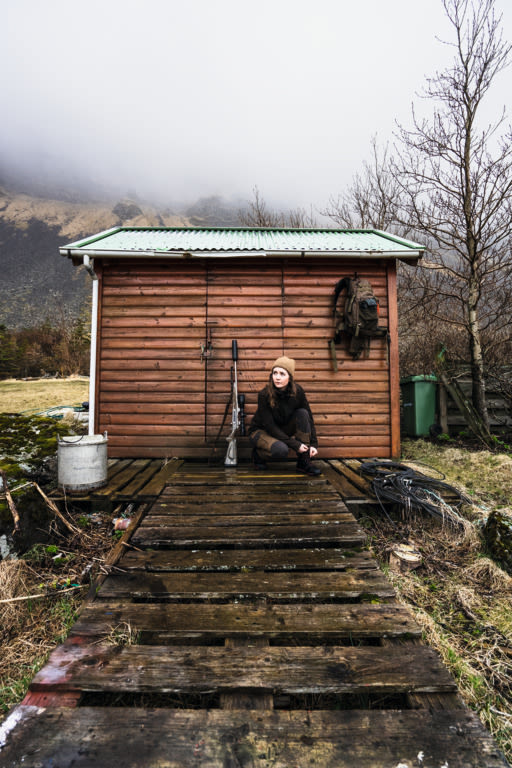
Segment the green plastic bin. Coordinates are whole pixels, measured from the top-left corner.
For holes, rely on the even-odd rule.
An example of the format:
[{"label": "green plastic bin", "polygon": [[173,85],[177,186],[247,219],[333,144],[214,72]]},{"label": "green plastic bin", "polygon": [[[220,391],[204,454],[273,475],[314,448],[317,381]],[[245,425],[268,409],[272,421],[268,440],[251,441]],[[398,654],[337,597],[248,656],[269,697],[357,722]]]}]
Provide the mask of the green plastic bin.
[{"label": "green plastic bin", "polygon": [[407,436],[416,437],[428,435],[430,428],[436,421],[436,405],[437,377],[433,375],[419,375],[405,378],[400,381],[402,396],[402,425],[403,431]]}]

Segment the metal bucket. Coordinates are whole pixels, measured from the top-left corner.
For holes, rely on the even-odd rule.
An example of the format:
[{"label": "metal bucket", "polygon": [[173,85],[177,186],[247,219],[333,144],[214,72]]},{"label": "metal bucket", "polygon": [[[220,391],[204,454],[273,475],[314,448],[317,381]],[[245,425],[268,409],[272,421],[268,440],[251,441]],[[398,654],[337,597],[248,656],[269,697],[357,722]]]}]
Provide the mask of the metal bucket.
[{"label": "metal bucket", "polygon": [[66,436],[58,440],[58,485],[66,490],[73,491],[82,491],[101,487],[107,483],[107,432],[102,435]]}]

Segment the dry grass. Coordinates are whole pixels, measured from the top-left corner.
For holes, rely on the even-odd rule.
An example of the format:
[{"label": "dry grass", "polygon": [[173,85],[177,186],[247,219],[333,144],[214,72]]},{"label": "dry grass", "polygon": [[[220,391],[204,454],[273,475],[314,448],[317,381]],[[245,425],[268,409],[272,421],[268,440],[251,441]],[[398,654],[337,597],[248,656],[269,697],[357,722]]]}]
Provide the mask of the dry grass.
[{"label": "dry grass", "polygon": [[[512,497],[512,456],[505,453],[493,453],[487,450],[471,451],[461,447],[435,444],[423,440],[411,441],[403,442],[403,458],[425,463],[446,476],[446,481],[471,498],[475,504],[483,507],[509,504]],[[419,471],[425,471],[425,467],[418,465]]]},{"label": "dry grass", "polygon": [[497,594],[512,594],[512,577],[502,569],[492,560],[484,556],[478,558],[462,569],[461,574],[464,580],[477,584],[482,589],[489,590]]},{"label": "dry grass", "polygon": [[14,601],[0,604],[0,655],[2,659],[0,674],[0,713],[6,712],[23,698],[32,678],[45,662],[51,650],[64,639],[74,619],[80,600],[77,594],[68,592],[62,595],[56,590],[46,596],[41,588],[41,580],[45,575],[37,571],[23,560],[5,560],[0,562],[0,592],[3,600],[41,593],[42,598]]},{"label": "dry grass", "polygon": [[[401,521],[395,527],[380,514],[370,515],[367,522],[376,555],[386,570],[390,551],[398,540],[409,534],[422,555],[422,567],[406,574],[389,571],[389,576],[397,591],[399,600],[411,607],[428,643],[438,651],[457,682],[461,698],[477,713],[496,739],[509,761],[512,756],[512,576],[487,555],[477,520],[483,520],[490,511],[507,503],[512,495],[512,458],[505,454],[493,454],[487,451],[471,451],[451,446],[440,446],[419,440],[405,442],[403,457],[408,462],[423,462],[446,475],[446,481],[471,497],[476,504],[463,507],[461,512],[473,520],[469,527],[472,535],[463,535],[454,529],[416,515],[414,520]],[[425,465],[418,463],[416,469],[426,473]]]},{"label": "dry grass", "polygon": [[72,377],[64,379],[10,380],[0,381],[0,413],[19,413],[39,411],[63,405],[80,406],[83,402],[88,400],[89,394],[89,379],[84,377]]},{"label": "dry grass", "polygon": [[512,591],[512,578],[488,561],[480,563],[476,553],[459,550],[456,546],[444,547],[448,543],[443,535],[442,541],[431,534],[426,536],[418,530],[415,535],[423,554],[423,567],[417,571],[406,574],[388,573],[401,601],[411,607],[429,645],[437,650],[456,681],[462,698],[468,706],[476,712],[493,735],[509,760],[512,755],[512,617],[511,607]]},{"label": "dry grass", "polygon": [[[9,559],[0,561],[0,600],[0,636],[0,715],[22,700],[33,677],[45,662],[52,649],[65,638],[76,617],[76,613],[89,587],[89,580],[101,566],[112,546],[118,540],[110,538],[111,524],[110,515],[105,514],[103,522],[66,538],[62,534],[58,537],[59,545],[36,544],[21,560]],[[80,524],[80,516],[75,514],[75,523]]]},{"label": "dry grass", "polygon": [[1,618],[0,631],[0,636],[8,628],[14,628],[21,625],[25,611],[21,603],[18,599],[26,595],[30,594],[30,586],[34,581],[35,572],[25,561],[11,560],[2,560],[0,563],[0,596],[3,601],[13,601],[0,604],[0,614]]}]

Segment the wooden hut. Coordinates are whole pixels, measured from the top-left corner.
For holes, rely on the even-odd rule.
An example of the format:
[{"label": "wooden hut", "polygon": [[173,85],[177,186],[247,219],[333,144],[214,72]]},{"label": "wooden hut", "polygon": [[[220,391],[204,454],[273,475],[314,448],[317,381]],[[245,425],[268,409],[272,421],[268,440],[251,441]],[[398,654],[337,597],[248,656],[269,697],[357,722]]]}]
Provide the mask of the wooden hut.
[{"label": "wooden hut", "polygon": [[[140,228],[118,227],[60,248],[61,254],[85,265],[94,278],[91,408],[92,432],[108,432],[109,455],[116,457],[160,457],[209,458],[231,393],[231,341],[237,339],[239,391],[245,395],[247,420],[254,412],[258,392],[268,380],[271,361],[283,354],[296,359],[296,379],[305,387],[315,417],[321,457],[396,457],[400,446],[396,272],[398,259],[414,264],[421,257],[424,247],[376,230],[207,228]],[[356,274],[369,278],[380,301],[381,322],[389,328],[390,344],[383,338],[372,340],[369,356],[353,360],[345,343],[337,347],[338,371],[334,370],[328,344],[333,335],[332,299],[334,286],[342,277]],[[243,439],[238,446],[239,457],[250,455]]]}]

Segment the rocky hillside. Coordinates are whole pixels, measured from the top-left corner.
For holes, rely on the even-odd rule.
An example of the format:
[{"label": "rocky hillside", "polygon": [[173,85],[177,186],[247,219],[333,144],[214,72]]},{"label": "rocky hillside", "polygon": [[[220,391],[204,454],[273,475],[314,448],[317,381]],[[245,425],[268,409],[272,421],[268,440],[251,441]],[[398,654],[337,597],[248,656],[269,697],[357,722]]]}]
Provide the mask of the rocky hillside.
[{"label": "rocky hillside", "polygon": [[76,268],[58,253],[59,246],[115,226],[212,226],[233,225],[237,224],[237,209],[218,198],[203,199],[182,210],[161,209],[132,200],[98,203],[51,199],[50,192],[44,198],[25,194],[6,186],[0,186],[0,265],[2,278],[0,282],[0,323],[11,328],[34,325],[46,319],[53,321],[62,319],[63,313],[76,316],[90,295],[90,281],[82,267]]}]

